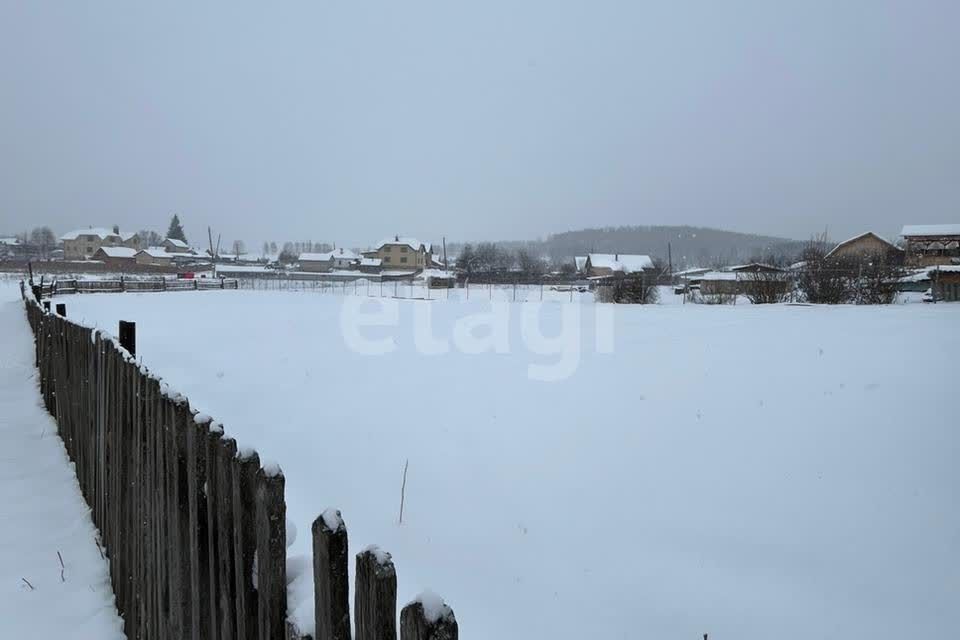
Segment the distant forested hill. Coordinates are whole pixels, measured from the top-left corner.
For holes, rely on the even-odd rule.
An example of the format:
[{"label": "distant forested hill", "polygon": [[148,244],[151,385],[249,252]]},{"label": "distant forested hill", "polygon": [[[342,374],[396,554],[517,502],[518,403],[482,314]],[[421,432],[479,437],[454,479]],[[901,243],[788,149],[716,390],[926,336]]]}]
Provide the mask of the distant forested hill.
[{"label": "distant forested hill", "polygon": [[[537,254],[560,260],[592,252],[601,253],[624,253],[645,254],[667,261],[668,242],[672,251],[674,269],[695,266],[706,266],[744,262],[754,258],[766,260],[774,258],[781,262],[793,260],[807,242],[775,237],[735,232],[703,227],[681,226],[625,226],[577,230],[554,234],[541,241],[504,241],[495,243],[500,247],[508,249],[524,248]],[[460,245],[447,245],[454,254],[458,251]]]}]

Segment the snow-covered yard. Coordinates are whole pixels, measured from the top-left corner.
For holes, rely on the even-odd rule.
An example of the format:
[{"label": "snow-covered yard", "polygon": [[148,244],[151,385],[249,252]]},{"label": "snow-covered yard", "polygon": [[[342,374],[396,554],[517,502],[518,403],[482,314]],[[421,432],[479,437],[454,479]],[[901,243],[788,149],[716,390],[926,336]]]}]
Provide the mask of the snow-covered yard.
[{"label": "snow-covered yard", "polygon": [[[64,296],[70,318],[115,332],[118,319],[137,321],[138,356],[201,410],[224,422],[227,432],[280,463],[286,475],[288,514],[300,532],[290,555],[310,556],[309,523],[328,506],[342,509],[354,552],[374,542],[394,554],[401,606],[426,587],[440,592],[455,609],[463,638],[701,638],[866,638],[949,637],[960,624],[960,523],[956,375],[960,351],[960,305],[870,307],[628,306],[388,300],[259,291]],[[313,617],[303,575],[291,603],[299,620]],[[397,524],[402,470],[409,459],[404,522]]]},{"label": "snow-covered yard", "polygon": [[16,287],[0,282],[0,585],[0,638],[124,639],[122,622],[117,613],[108,573],[108,564],[98,552],[96,531],[55,424],[41,403],[35,375],[33,340]]}]

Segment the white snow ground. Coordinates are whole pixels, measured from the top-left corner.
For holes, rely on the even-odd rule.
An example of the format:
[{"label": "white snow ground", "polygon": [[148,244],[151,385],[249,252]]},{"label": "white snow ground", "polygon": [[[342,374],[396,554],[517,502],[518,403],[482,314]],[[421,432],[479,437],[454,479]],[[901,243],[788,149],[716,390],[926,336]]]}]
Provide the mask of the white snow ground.
[{"label": "white snow ground", "polygon": [[[293,293],[221,291],[65,297],[69,316],[116,332],[117,319],[137,320],[138,356],[203,411],[224,422],[227,432],[281,464],[287,478],[288,515],[301,533],[290,551],[297,569],[310,552],[310,521],[330,506],[343,510],[353,553],[373,543],[392,553],[398,568],[400,605],[427,588],[442,595],[454,607],[464,639],[561,638],[770,638],[860,638],[951,637],[960,625],[960,532],[956,368],[960,355],[960,305],[900,305],[888,307],[700,306],[612,307],[615,331],[612,353],[598,352],[594,305],[545,304],[534,316],[550,337],[565,319],[580,319],[578,367],[557,383],[529,379],[528,366],[559,361],[524,346],[523,314],[539,308],[522,304],[495,305],[507,317],[507,343],[502,352],[466,353],[450,340],[467,315],[491,310],[490,302],[398,301],[396,326],[358,328],[362,339],[393,339],[396,349],[385,355],[361,355],[348,348],[342,318],[346,297]],[[449,352],[425,356],[415,328],[430,318],[434,338],[448,338]],[[294,584],[291,602],[300,621],[312,618],[308,574]],[[404,460],[410,461],[403,526],[396,525]]]},{"label": "white snow ground", "polygon": [[[96,530],[54,423],[42,406],[35,378],[32,338],[17,288],[0,282],[0,585],[0,638],[30,638],[123,639],[122,620],[118,617],[109,580],[107,561],[103,560],[95,543]],[[62,577],[59,553],[63,559]]]}]

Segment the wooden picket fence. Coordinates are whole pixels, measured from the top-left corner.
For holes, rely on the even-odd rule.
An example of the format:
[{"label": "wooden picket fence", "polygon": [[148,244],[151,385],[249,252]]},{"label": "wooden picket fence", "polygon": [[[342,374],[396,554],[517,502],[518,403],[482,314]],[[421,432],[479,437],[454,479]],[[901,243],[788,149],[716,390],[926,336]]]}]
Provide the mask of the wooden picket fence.
[{"label": "wooden picket fence", "polygon": [[42,278],[37,282],[35,291],[43,298],[61,294],[84,293],[156,292],[231,289],[239,289],[237,279],[218,278],[167,279],[163,278],[135,279],[121,277],[114,279],[91,279],[69,278],[49,280]]},{"label": "wooden picket fence", "polygon": [[[240,449],[218,423],[192,409],[187,399],[171,390],[135,360],[133,343],[128,350],[110,335],[71,322],[41,306],[27,289],[24,296],[29,323],[34,333],[40,388],[45,406],[55,420],[102,539],[97,543],[110,562],[110,574],[118,608],[129,639],[254,640],[298,640],[309,638],[287,620],[285,478],[277,465],[262,466],[257,453]],[[351,636],[347,531],[338,511],[326,510],[312,525],[316,640],[393,640],[397,638],[396,571],[389,555],[372,546],[356,556],[354,604],[355,635]],[[456,640],[459,631],[452,609],[415,602],[405,606],[400,615],[400,640]]]}]

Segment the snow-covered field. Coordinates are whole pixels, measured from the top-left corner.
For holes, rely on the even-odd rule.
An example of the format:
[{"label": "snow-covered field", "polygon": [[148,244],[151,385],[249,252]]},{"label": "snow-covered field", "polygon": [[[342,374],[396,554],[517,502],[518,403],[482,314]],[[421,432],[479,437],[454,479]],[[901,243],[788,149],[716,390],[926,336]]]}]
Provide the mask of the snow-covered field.
[{"label": "snow-covered field", "polygon": [[[65,296],[69,317],[116,332],[118,319],[137,321],[138,356],[198,408],[224,422],[227,432],[280,463],[286,475],[288,513],[300,532],[290,555],[310,556],[310,522],[328,506],[342,509],[354,551],[374,542],[394,554],[401,606],[426,587],[438,592],[454,607],[464,639],[589,638],[840,638],[950,637],[960,625],[960,517],[956,391],[960,341],[960,304],[873,307],[629,306],[392,300],[256,291],[210,292]],[[291,602],[299,620],[313,617],[303,575]],[[409,458],[404,522],[397,524],[402,469]]]}]

